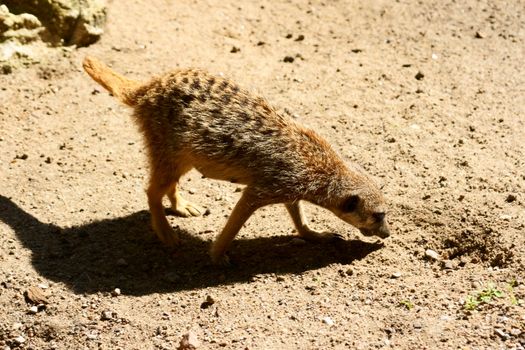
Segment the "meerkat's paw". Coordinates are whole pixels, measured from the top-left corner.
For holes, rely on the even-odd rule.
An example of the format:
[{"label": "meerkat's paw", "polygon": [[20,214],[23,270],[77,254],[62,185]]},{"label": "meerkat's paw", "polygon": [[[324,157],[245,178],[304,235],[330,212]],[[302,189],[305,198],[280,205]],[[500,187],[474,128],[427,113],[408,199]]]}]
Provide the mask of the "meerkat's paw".
[{"label": "meerkat's paw", "polygon": [[180,239],[178,235],[173,229],[171,226],[167,225],[168,226],[157,225],[153,222],[153,230],[158,239],[165,245],[169,247],[176,247],[180,245]]},{"label": "meerkat's paw", "polygon": [[221,267],[230,267],[231,265],[230,259],[229,259],[228,255],[224,254],[214,254],[212,250],[210,253],[210,255],[211,259],[214,265]]},{"label": "meerkat's paw", "polygon": [[311,229],[306,229],[300,232],[299,233],[300,237],[307,241],[316,242],[326,242],[344,240],[343,236],[337,233],[329,232],[324,232],[326,231],[321,232]]},{"label": "meerkat's paw", "polygon": [[182,217],[201,216],[204,212],[204,210],[200,207],[188,201],[184,200],[180,200],[180,197],[176,204],[171,207],[174,213]]}]

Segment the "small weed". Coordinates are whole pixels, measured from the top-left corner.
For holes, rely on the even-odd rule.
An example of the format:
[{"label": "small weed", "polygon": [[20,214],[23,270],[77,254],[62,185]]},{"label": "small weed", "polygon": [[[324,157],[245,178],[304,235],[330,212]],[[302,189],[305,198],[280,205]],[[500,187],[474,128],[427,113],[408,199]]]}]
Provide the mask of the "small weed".
[{"label": "small weed", "polygon": [[466,301],[464,306],[466,310],[472,311],[477,309],[480,304],[486,303],[490,303],[494,299],[503,297],[503,292],[497,289],[493,284],[489,284],[486,288],[473,295],[467,296]]},{"label": "small weed", "polygon": [[399,306],[405,307],[408,310],[410,310],[414,308],[414,304],[409,300],[403,300],[399,302]]}]

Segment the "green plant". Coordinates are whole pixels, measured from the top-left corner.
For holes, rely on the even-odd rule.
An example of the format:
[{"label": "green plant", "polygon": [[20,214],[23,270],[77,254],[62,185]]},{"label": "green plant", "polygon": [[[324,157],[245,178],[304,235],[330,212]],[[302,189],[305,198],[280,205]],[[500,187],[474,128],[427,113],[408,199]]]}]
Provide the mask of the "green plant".
[{"label": "green plant", "polygon": [[476,293],[477,294],[467,296],[464,306],[466,310],[470,310],[471,311],[476,309],[481,304],[485,303],[489,303],[495,298],[500,298],[504,295],[502,291],[498,290],[493,284],[488,284],[487,288],[484,289]]}]

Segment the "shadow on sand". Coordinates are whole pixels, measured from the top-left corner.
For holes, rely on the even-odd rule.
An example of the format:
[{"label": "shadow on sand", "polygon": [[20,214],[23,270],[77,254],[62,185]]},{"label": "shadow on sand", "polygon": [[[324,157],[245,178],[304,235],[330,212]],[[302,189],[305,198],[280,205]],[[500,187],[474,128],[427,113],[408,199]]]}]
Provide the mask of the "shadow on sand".
[{"label": "shadow on sand", "polygon": [[141,211],[124,217],[108,219],[68,228],[62,228],[52,224],[43,223],[22,209],[9,199],[0,195],[0,220],[13,229],[23,245],[32,251],[32,263],[37,272],[47,279],[65,284],[76,293],[110,292],[117,286],[126,295],[140,295],[197,289],[240,282],[248,282],[257,274],[273,273],[278,274],[297,274],[334,263],[348,264],[382,247],[382,243],[368,243],[356,240],[345,241],[329,244],[307,244],[300,246],[289,245],[291,236],[282,236],[235,240],[232,246],[231,256],[234,266],[227,269],[218,268],[211,265],[207,252],[210,243],[181,230],[183,245],[173,254],[154,239],[147,239],[144,233],[149,231],[149,212]]}]

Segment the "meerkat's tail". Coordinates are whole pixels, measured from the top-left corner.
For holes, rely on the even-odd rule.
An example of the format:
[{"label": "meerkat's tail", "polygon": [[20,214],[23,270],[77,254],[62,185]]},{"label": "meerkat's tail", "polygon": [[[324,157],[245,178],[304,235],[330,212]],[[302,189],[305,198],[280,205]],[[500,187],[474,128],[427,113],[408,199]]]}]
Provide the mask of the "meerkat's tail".
[{"label": "meerkat's tail", "polygon": [[94,57],[86,56],[83,62],[83,67],[90,77],[92,78],[122,102],[130,106],[136,105],[133,96],[133,92],[142,85],[140,82],[129,79],[115,72],[103,63]]}]

